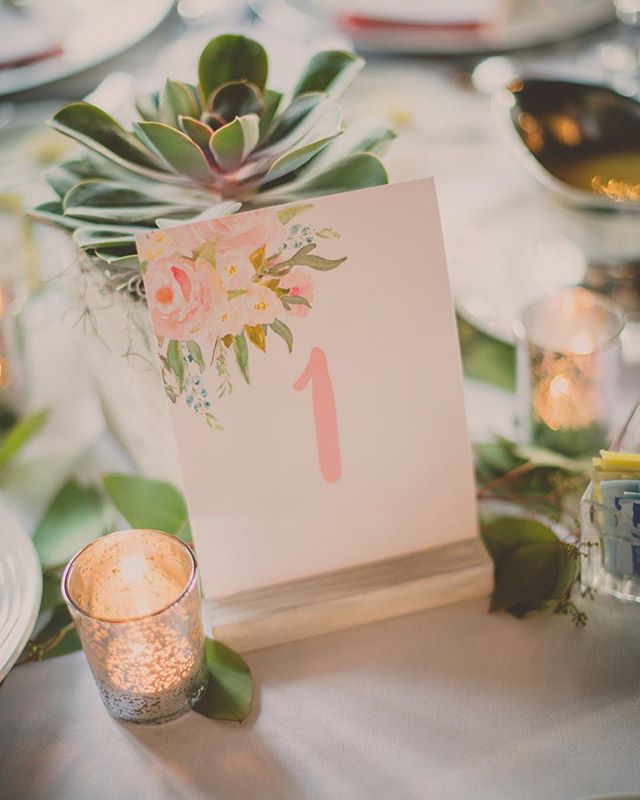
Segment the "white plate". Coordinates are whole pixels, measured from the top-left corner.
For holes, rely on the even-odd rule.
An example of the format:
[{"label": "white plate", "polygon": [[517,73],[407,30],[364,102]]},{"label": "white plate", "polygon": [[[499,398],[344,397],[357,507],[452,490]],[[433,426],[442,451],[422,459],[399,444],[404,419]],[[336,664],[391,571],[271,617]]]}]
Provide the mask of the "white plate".
[{"label": "white plate", "polygon": [[19,656],[28,640],[37,619],[42,590],[42,580],[41,569],[35,549],[30,538],[14,514],[0,501],[0,681],[2,681]]},{"label": "white plate", "polygon": [[74,22],[68,28],[62,40],[63,54],[20,67],[0,69],[0,96],[40,86],[69,76],[96,65],[118,54],[137,43],[152,31],[167,15],[174,5],[174,0],[75,0],[67,0],[66,6],[71,8],[66,11]]},{"label": "white plate", "polygon": [[[585,33],[614,20],[614,7],[611,0],[509,0],[501,4],[504,10],[496,23],[473,30],[425,29],[386,30],[382,28],[355,33],[350,28],[347,32],[354,40],[357,48],[370,52],[397,52],[431,54],[454,54],[492,52],[533,46],[562,40]],[[255,0],[258,12],[270,25],[301,33],[305,16],[308,26],[330,25],[337,11],[344,10],[344,0],[265,0],[260,4]],[[362,14],[367,4],[361,1],[357,7]],[[398,18],[402,16],[402,2],[399,2]]]}]

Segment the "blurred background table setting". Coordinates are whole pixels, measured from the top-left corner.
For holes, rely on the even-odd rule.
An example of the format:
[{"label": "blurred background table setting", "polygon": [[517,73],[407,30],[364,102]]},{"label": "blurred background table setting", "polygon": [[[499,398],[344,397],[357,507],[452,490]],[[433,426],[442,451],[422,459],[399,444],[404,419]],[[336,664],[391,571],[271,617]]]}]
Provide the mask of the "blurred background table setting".
[{"label": "blurred background table setting", "polygon": [[[636,521],[637,424],[640,382],[640,6],[639,0],[348,0],[59,0],[2,0],[0,7],[0,577],[0,772],[9,798],[284,798],[580,798],[640,796],[640,772],[632,743],[640,704]],[[152,527],[180,537],[189,526],[162,380],[150,354],[153,344],[133,235],[147,225],[91,198],[82,211],[101,236],[85,244],[65,218],[65,194],[79,180],[102,178],[100,163],[68,168],[96,130],[58,112],[83,99],[127,127],[142,114],[170,114],[164,80],[188,87],[205,44],[229,31],[257,41],[269,54],[269,89],[289,92],[312,54],[329,49],[365,57],[367,63],[340,100],[348,139],[381,156],[391,183],[435,177],[464,374],[465,406],[475,465],[484,541],[497,571],[490,616],[485,597],[257,651],[246,656],[260,691],[244,726],[214,725],[193,714],[164,727],[120,727],[100,709],[60,587],[63,563],[102,532]],[[536,578],[516,577],[521,590],[499,585],[499,523],[504,510],[520,522],[513,541],[549,548],[525,564]],[[195,218],[198,196],[184,183],[169,190],[178,220]],[[191,134],[226,122],[220,110],[196,108]],[[608,541],[602,564],[580,549],[582,541]],[[119,134],[110,128],[97,153],[119,152]],[[575,564],[584,556],[589,562],[581,583]],[[97,254],[105,260],[101,272],[89,263]],[[329,716],[327,698],[344,712]],[[348,189],[349,174],[330,191]]]}]

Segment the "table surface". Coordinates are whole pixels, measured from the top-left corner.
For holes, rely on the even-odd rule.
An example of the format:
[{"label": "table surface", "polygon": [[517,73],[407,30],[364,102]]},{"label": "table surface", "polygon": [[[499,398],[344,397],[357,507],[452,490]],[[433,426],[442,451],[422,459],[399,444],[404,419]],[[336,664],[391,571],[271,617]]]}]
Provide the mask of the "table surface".
[{"label": "table surface", "polygon": [[[258,697],[245,724],[213,722],[193,713],[161,727],[143,727],[114,721],[104,710],[82,652],[14,669],[0,687],[0,796],[16,800],[130,800],[200,800],[373,800],[380,799],[574,800],[604,794],[640,792],[636,715],[640,715],[640,608],[604,598],[585,602],[590,621],[584,630],[575,629],[568,618],[534,616],[522,621],[505,614],[486,614],[487,598],[480,599],[248,654]],[[25,97],[80,97],[113,68],[130,70],[143,79],[151,58],[162,52],[170,64],[190,63],[198,49],[184,45],[183,30],[174,16],[144,44],[107,65]],[[436,111],[417,108],[418,125],[431,140],[444,139],[454,161],[463,153],[473,168],[481,160],[468,148],[484,140],[472,127],[486,99],[476,98],[474,108],[450,109],[441,85],[435,87]],[[464,223],[465,213],[478,205],[478,193],[470,191],[477,173],[447,181],[442,159],[426,149],[417,168],[415,152],[399,149],[391,166],[441,174],[439,185],[445,234]],[[495,430],[508,434],[513,410],[511,397],[489,387],[467,381],[467,410],[473,438],[483,438]],[[84,469],[120,466],[123,457],[96,426],[90,432],[95,441]],[[420,79],[410,61],[385,76],[407,93],[424,91],[410,82]],[[627,376],[628,397],[637,396],[638,370]],[[518,166],[506,167],[499,168],[522,181]],[[204,34],[197,29],[189,34],[194,40]],[[76,442],[75,450],[80,453],[87,442]],[[376,93],[375,77],[366,91]],[[447,128],[457,131],[449,142]]]}]

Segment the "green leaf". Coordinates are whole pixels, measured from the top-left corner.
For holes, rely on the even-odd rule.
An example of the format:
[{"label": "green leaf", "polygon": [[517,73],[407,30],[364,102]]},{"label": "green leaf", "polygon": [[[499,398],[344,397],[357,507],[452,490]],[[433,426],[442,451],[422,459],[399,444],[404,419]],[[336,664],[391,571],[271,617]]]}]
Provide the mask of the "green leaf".
[{"label": "green leaf", "polygon": [[468,377],[489,383],[509,392],[513,392],[515,388],[515,348],[511,345],[489,336],[481,332],[458,315],[457,320],[458,330],[464,373]]},{"label": "green leaf", "polygon": [[194,340],[190,340],[186,342],[188,351],[192,358],[199,368],[201,373],[205,371],[205,363],[200,346],[198,342]]},{"label": "green leaf", "polygon": [[43,569],[51,569],[65,564],[79,549],[104,533],[107,521],[103,499],[96,487],[84,487],[72,480],[64,486],[52,501],[36,528],[33,538]]},{"label": "green leaf", "polygon": [[147,121],[159,121],[160,115],[159,108],[160,96],[158,91],[147,94],[141,94],[135,97],[135,105],[136,109],[142,118]]},{"label": "green leaf", "polygon": [[[334,269],[341,265],[346,259],[346,257],[335,259],[327,259],[319,256],[311,255],[316,246],[314,242],[301,248],[298,252],[288,259],[279,263],[269,270],[269,274],[276,276],[286,275],[295,266],[306,266],[319,271],[329,271]],[[294,302],[303,302],[304,299],[295,301],[292,297],[287,296],[287,300]]]},{"label": "green leaf", "polygon": [[235,336],[233,340],[234,351],[237,363],[241,373],[246,382],[250,382],[249,376],[248,357],[248,348],[244,332]]},{"label": "green leaf", "polygon": [[278,211],[277,214],[279,221],[284,225],[288,224],[293,218],[307,210],[313,208],[313,204],[307,203],[298,203],[300,204],[291,205]]},{"label": "green leaf", "polygon": [[175,376],[177,380],[180,392],[184,391],[185,379],[184,363],[180,348],[180,343],[175,340],[171,340],[168,345],[167,350],[167,360],[171,370]]},{"label": "green leaf", "polygon": [[336,129],[323,137],[306,143],[299,147],[290,150],[279,157],[273,162],[269,168],[265,177],[265,182],[276,180],[293,172],[305,164],[327,146],[330,142],[341,134],[343,129],[340,121],[338,120]]},{"label": "green leaf", "polygon": [[264,103],[260,89],[254,84],[243,81],[235,81],[220,86],[215,89],[208,101],[208,106],[214,114],[226,121],[230,121],[237,117],[250,114],[260,115],[263,111]]},{"label": "green leaf", "polygon": [[264,90],[268,74],[268,59],[265,49],[257,42],[241,35],[225,34],[212,39],[205,47],[200,56],[198,67],[199,82],[203,97],[208,98],[215,88],[232,81],[246,80],[256,85],[260,91]]},{"label": "green leaf", "polygon": [[83,249],[90,249],[115,248],[126,247],[128,252],[135,253],[135,234],[148,232],[152,228],[141,226],[116,226],[104,225],[98,226],[86,225],[75,230],[73,237],[74,242]]},{"label": "green leaf", "polygon": [[283,96],[282,93],[270,89],[266,89],[263,96],[264,106],[261,116],[259,130],[260,137],[259,141],[262,143],[268,136],[270,132],[271,126]]},{"label": "green leaf", "polygon": [[293,348],[293,336],[291,331],[287,325],[280,320],[277,319],[268,326],[279,336],[284,340],[287,345],[289,353],[291,353]]},{"label": "green leaf", "polygon": [[251,709],[253,694],[253,687],[250,669],[242,657],[223,643],[207,638],[205,646],[206,659],[209,678],[208,684],[203,694],[193,706],[194,711],[212,719],[242,722],[248,715]]},{"label": "green leaf", "polygon": [[293,91],[293,96],[296,97],[307,92],[319,92],[328,93],[334,96],[339,96],[344,91],[364,65],[364,59],[349,51],[324,51],[316,54],[310,59]]},{"label": "green leaf", "polygon": [[76,184],[65,196],[63,203],[64,213],[74,217],[99,220],[103,219],[113,222],[133,223],[153,220],[160,215],[195,213],[201,210],[204,205],[185,203],[181,204],[168,202],[126,185],[104,180],[87,180]]},{"label": "green leaf", "polygon": [[81,649],[81,643],[66,605],[56,607],[49,621],[35,639],[35,643],[43,648],[40,655],[44,659],[58,657]]},{"label": "green leaf", "polygon": [[281,296],[281,300],[284,306],[289,310],[290,306],[299,304],[311,308],[310,303],[303,297],[299,295],[296,296],[286,295]]},{"label": "green leaf", "polygon": [[191,532],[186,504],[182,495],[174,486],[164,481],[147,478],[138,475],[108,474],[103,476],[104,487],[115,506],[133,528],[164,531],[175,536],[185,542],[191,542]]},{"label": "green leaf", "polygon": [[31,215],[34,219],[44,222],[56,224],[69,230],[74,230],[87,224],[85,220],[80,220],[65,216],[61,201],[48,201],[38,205],[32,210]]},{"label": "green leaf", "polygon": [[259,119],[254,113],[242,117],[238,117],[233,121],[215,131],[210,140],[209,147],[219,167],[224,171],[231,171],[241,165],[257,144],[259,133]]},{"label": "green leaf", "polygon": [[384,151],[389,143],[396,137],[395,131],[384,122],[372,122],[366,118],[351,125],[338,137],[333,140],[300,171],[300,178],[306,179],[322,172],[329,167],[336,161],[358,153],[367,152],[376,154]]},{"label": "green leaf", "polygon": [[238,289],[232,290],[227,291],[227,299],[230,301],[234,299],[247,293],[247,289]]},{"label": "green leaf", "polygon": [[327,98],[320,93],[302,95],[294,100],[283,112],[278,119],[268,139],[267,145],[260,153],[279,153],[296,143],[311,129],[327,104]]},{"label": "green leaf", "polygon": [[214,131],[210,126],[197,119],[187,116],[179,116],[179,126],[190,139],[196,143],[205,154],[210,152],[208,147],[210,139]]},{"label": "green leaf", "polygon": [[494,576],[495,584],[490,610],[506,609],[518,615],[543,607],[550,601],[559,599],[566,595],[575,577],[576,566],[566,546],[560,542],[551,529],[536,520],[519,517],[501,517],[483,525],[482,537],[494,562]]},{"label": "green leaf", "polygon": [[139,138],[174,172],[178,175],[186,175],[194,180],[207,183],[212,180],[211,170],[204,155],[199,147],[185,134],[179,130],[163,123],[149,122],[134,123],[134,129]]},{"label": "green leaf", "polygon": [[388,176],[385,168],[378,157],[369,153],[357,153],[340,160],[324,171],[306,180],[282,187],[285,195],[290,191],[297,197],[313,197],[333,193],[337,193],[382,185],[388,183]]},{"label": "green leaf", "polygon": [[591,467],[591,463],[590,459],[582,460],[578,459],[574,459],[543,447],[528,445],[523,445],[515,448],[514,452],[516,456],[535,465],[537,467],[542,467],[555,468],[569,472],[578,473],[588,472]]},{"label": "green leaf", "polygon": [[133,135],[124,130],[113,118],[96,106],[83,102],[75,102],[66,106],[56,113],[50,123],[53,128],[97,152],[106,158],[126,167],[145,174],[162,178],[163,165],[143,148]]},{"label": "green leaf", "polygon": [[178,125],[179,118],[181,115],[193,117],[197,117],[201,111],[195,95],[193,89],[186,84],[180,82],[167,79],[164,88],[160,102],[159,116],[161,122],[174,127]]},{"label": "green leaf", "polygon": [[40,607],[40,611],[49,610],[55,608],[64,602],[61,591],[61,575],[57,572],[45,572],[43,575],[43,586]]},{"label": "green leaf", "polygon": [[14,423],[4,436],[0,442],[0,470],[5,468],[8,464],[22,449],[43,427],[49,415],[49,410],[40,412],[26,416]]}]

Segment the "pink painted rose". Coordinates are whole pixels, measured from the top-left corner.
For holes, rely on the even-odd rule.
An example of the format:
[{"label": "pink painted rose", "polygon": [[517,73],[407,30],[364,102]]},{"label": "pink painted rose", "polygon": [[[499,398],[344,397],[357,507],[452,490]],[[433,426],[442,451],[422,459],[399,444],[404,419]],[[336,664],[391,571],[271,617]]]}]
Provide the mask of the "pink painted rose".
[{"label": "pink painted rose", "polygon": [[182,257],[165,257],[154,261],[148,269],[145,279],[147,298],[156,333],[167,338],[179,340],[189,339],[207,328],[209,317],[216,306],[226,301],[226,296],[220,279],[215,273],[210,264],[203,259],[193,260]]},{"label": "pink painted rose", "polygon": [[286,234],[286,230],[279,220],[276,212],[272,209],[265,209],[243,213],[235,214],[223,219],[211,220],[208,224],[212,233],[221,238],[221,243],[225,249],[242,251],[248,256],[262,245],[266,245],[267,256],[280,250]]},{"label": "pink painted rose", "polygon": [[[312,304],[314,293],[314,287],[310,276],[305,270],[294,268],[287,274],[280,279],[280,288],[289,290],[288,296],[293,297],[302,297],[310,304]],[[298,317],[303,317],[307,315],[310,310],[308,306],[301,303],[292,304],[287,314]]]}]

